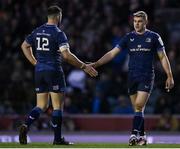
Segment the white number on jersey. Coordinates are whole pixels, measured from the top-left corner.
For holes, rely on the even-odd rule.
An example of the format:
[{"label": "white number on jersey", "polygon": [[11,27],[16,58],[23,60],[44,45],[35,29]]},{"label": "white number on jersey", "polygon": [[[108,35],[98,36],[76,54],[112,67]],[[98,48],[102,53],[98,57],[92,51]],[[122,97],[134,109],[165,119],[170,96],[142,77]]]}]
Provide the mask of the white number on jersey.
[{"label": "white number on jersey", "polygon": [[43,38],[37,37],[36,36],[37,44],[37,50],[49,51],[51,49],[48,48],[49,44],[49,42],[48,38],[42,37]]}]

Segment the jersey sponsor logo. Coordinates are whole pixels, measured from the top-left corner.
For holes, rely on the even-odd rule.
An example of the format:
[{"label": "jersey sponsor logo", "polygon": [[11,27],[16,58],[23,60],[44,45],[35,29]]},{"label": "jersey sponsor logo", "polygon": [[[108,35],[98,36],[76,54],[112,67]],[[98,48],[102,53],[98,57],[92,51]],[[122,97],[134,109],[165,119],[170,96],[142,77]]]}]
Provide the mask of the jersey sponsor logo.
[{"label": "jersey sponsor logo", "polygon": [[131,48],[130,51],[133,52],[141,51],[148,52],[152,50],[148,48],[143,48],[142,45],[138,44],[140,45],[137,45],[137,48]]},{"label": "jersey sponsor logo", "polygon": [[131,51],[129,52],[139,52],[140,51],[147,52],[151,51],[151,49],[145,48],[133,48],[129,50]]},{"label": "jersey sponsor logo", "polygon": [[145,42],[151,43],[149,42],[151,42],[151,38],[146,38]]},{"label": "jersey sponsor logo", "polygon": [[46,33],[42,32],[44,33],[38,33],[35,35],[40,35],[41,36],[42,35],[47,36],[51,36],[51,34]]}]

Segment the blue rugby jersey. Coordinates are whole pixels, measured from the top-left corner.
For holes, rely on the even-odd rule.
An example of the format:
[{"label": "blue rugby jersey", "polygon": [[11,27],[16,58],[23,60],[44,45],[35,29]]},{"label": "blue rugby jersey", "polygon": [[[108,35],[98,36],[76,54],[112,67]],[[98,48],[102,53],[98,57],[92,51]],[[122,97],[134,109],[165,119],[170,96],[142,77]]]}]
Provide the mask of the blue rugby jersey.
[{"label": "blue rugby jersey", "polygon": [[121,49],[127,49],[129,54],[129,77],[134,79],[141,80],[152,80],[150,79],[154,78],[154,67],[153,65],[154,57],[157,52],[165,49],[163,42],[160,36],[156,33],[152,31],[148,30],[146,30],[144,34],[140,35],[133,31],[125,35],[122,39],[120,43],[116,47],[120,48]]},{"label": "blue rugby jersey", "polygon": [[27,43],[29,43],[32,47],[34,53],[37,60],[37,64],[35,68],[35,71],[62,71],[61,62],[62,64],[62,57],[59,51],[59,47],[60,47],[64,45],[68,45],[68,41],[66,36],[65,33],[60,30],[56,25],[52,25],[44,24],[36,29],[29,35],[25,39]]}]

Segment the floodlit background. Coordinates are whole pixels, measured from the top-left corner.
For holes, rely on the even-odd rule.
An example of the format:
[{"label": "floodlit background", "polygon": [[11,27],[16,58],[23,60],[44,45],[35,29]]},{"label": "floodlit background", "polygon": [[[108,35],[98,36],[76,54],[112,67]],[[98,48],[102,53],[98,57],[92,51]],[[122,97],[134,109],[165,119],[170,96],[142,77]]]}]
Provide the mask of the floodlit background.
[{"label": "floodlit background", "polygon": [[[153,131],[157,136],[161,130],[160,135],[165,136],[170,135],[174,136],[176,141],[180,128],[180,119],[179,115],[180,111],[180,78],[180,0],[58,0],[0,0],[0,96],[0,142],[7,142],[16,141],[15,136],[17,133],[18,127],[23,121],[27,113],[35,106],[34,76],[33,67],[25,58],[20,48],[20,46],[26,36],[35,28],[46,22],[46,10],[49,5],[56,4],[63,9],[63,19],[61,27],[68,37],[72,52],[79,58],[84,61],[92,62],[97,60],[109,50],[119,43],[123,35],[133,29],[132,22],[132,13],[142,9],[147,12],[149,19],[148,29],[158,32],[161,36],[166,47],[166,51],[172,67],[175,83],[175,87],[169,94],[164,90],[166,76],[157,58],[156,59],[155,67],[156,77],[154,89],[146,107],[146,128],[149,133]],[[131,129],[131,121],[133,112],[127,92],[127,74],[128,68],[127,64],[128,60],[127,51],[123,50],[114,60],[99,69],[99,76],[93,80],[82,71],[66,63],[63,66],[66,76],[67,86],[67,92],[65,101],[63,129],[70,137],[84,131],[100,133],[103,135],[118,133],[112,136],[120,135],[125,136],[125,143]],[[49,122],[51,111],[51,107],[42,116],[39,121],[32,126],[32,133],[43,133],[52,135]],[[152,142],[153,138],[149,138],[150,142]],[[45,138],[40,140],[45,142]],[[43,138],[43,135],[38,138]],[[4,138],[6,136],[10,138]]]}]

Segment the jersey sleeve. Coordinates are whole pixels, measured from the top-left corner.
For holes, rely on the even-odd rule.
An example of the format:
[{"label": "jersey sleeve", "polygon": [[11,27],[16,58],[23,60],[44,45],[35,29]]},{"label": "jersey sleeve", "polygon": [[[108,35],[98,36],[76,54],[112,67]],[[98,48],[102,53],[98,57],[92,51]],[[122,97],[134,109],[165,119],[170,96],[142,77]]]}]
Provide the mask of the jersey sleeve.
[{"label": "jersey sleeve", "polygon": [[69,45],[67,37],[64,32],[59,32],[58,37],[58,44],[60,49],[65,49],[69,48]]},{"label": "jersey sleeve", "polygon": [[162,39],[159,34],[156,34],[155,37],[155,48],[157,52],[160,51],[166,50],[165,49],[164,44],[162,40]]},{"label": "jersey sleeve", "polygon": [[120,41],[121,42],[114,47],[116,47],[120,49],[126,49],[127,47],[128,36],[126,35],[122,37]]},{"label": "jersey sleeve", "polygon": [[26,42],[32,46],[33,46],[33,42],[34,30],[32,33],[28,35],[25,39]]}]

